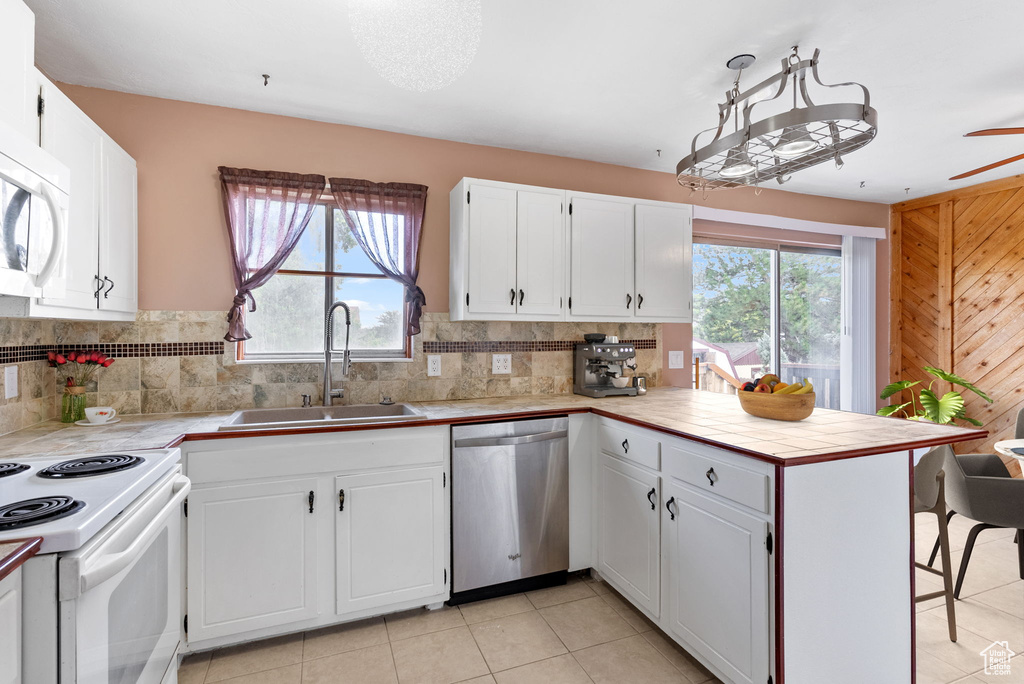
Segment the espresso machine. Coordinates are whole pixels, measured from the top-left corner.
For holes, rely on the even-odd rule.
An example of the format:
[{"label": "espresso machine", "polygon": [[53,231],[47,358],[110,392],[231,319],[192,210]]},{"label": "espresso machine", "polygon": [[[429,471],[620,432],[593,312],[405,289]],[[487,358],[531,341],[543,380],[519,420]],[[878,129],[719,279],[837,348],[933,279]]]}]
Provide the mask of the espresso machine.
[{"label": "espresso machine", "polygon": [[574,361],[574,393],[581,395],[593,397],[622,396],[637,396],[638,390],[633,386],[632,378],[625,375],[626,368],[636,371],[635,350],[633,344],[601,341],[589,341],[575,344]]}]

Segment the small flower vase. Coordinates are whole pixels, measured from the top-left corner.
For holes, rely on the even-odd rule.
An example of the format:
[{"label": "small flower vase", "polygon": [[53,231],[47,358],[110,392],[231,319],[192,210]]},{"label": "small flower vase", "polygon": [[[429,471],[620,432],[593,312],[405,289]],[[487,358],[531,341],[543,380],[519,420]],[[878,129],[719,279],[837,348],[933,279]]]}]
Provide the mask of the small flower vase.
[{"label": "small flower vase", "polygon": [[83,386],[74,386],[70,387],[66,387],[62,396],[61,421],[64,423],[73,423],[77,421],[85,419],[86,397],[85,393],[87,389]]}]

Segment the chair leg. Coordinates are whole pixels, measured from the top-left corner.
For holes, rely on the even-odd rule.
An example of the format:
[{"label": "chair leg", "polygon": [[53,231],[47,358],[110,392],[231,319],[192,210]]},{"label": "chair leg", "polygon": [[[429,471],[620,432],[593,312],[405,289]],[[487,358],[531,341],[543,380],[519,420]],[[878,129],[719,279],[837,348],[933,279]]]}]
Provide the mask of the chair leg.
[{"label": "chair leg", "polygon": [[1018,556],[1019,570],[1019,575],[1021,579],[1024,579],[1024,529],[1022,529],[1017,531]]},{"label": "chair leg", "polygon": [[949,637],[952,642],[957,642],[957,636],[951,563],[949,538],[948,533],[948,517],[939,512],[938,516],[939,537],[942,565],[942,575],[945,594],[944,598],[946,607]]},{"label": "chair leg", "polygon": [[983,530],[997,528],[998,526],[982,523],[974,526],[970,531],[965,546],[959,570],[954,592],[954,597],[959,599],[963,581],[965,577],[966,571],[973,549],[978,534]]},{"label": "chair leg", "polygon": [[[938,535],[935,542],[927,564],[930,568],[933,565],[940,548],[940,539]],[[956,512],[950,509],[945,516],[945,521],[948,528],[948,523],[956,513]]]}]

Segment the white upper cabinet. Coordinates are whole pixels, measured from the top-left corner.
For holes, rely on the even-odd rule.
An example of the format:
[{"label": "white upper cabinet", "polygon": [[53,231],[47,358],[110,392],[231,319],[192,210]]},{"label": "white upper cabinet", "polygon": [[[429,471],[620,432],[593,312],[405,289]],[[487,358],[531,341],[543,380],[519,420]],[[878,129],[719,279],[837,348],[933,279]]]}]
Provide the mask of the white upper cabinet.
[{"label": "white upper cabinet", "polygon": [[561,316],[564,302],[565,245],[562,215],[564,204],[562,192],[542,192],[521,190],[517,192],[517,245],[516,252],[517,310],[518,314]]},{"label": "white upper cabinet", "polygon": [[53,317],[90,320],[134,320],[137,309],[137,163],[90,119],[64,94],[44,77],[37,75],[44,108],[39,120],[41,146],[71,170],[64,279],[65,296],[31,300],[27,314],[34,317]]},{"label": "white upper cabinet", "polygon": [[564,192],[557,190],[464,178],[450,194],[451,227],[450,312],[451,320],[565,320],[565,301],[566,243],[564,217]]},{"label": "white upper cabinet", "polygon": [[692,206],[465,178],[450,192],[450,320],[601,321],[691,322]]},{"label": "white upper cabinet", "polygon": [[34,15],[21,0],[0,0],[0,120],[34,142],[38,142],[38,134],[36,114],[38,92],[34,75]]},{"label": "white upper cabinet", "polygon": [[571,254],[571,294],[570,315],[574,320],[624,320],[633,318],[634,294],[634,263],[633,206],[631,202],[575,197],[570,194]]},{"label": "white upper cabinet", "polygon": [[134,314],[137,309],[137,169],[135,160],[110,139],[105,137],[102,146],[101,203],[101,226],[99,248],[99,275],[103,282],[103,291],[97,299],[100,310]]},{"label": "white upper cabinet", "polygon": [[692,207],[688,205],[651,205],[637,203],[635,207],[635,316],[637,320],[650,320],[654,321],[673,320],[688,322],[692,320],[691,290],[692,286]]}]

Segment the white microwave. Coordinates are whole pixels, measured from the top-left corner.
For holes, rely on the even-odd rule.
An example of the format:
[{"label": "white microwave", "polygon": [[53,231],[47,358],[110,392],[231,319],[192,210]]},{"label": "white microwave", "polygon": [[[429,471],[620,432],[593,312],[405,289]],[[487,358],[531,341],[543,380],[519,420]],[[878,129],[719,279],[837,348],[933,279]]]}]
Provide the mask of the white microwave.
[{"label": "white microwave", "polygon": [[0,122],[0,294],[27,297],[63,297],[65,287],[63,262],[65,251],[70,175],[68,168],[20,133]]}]

